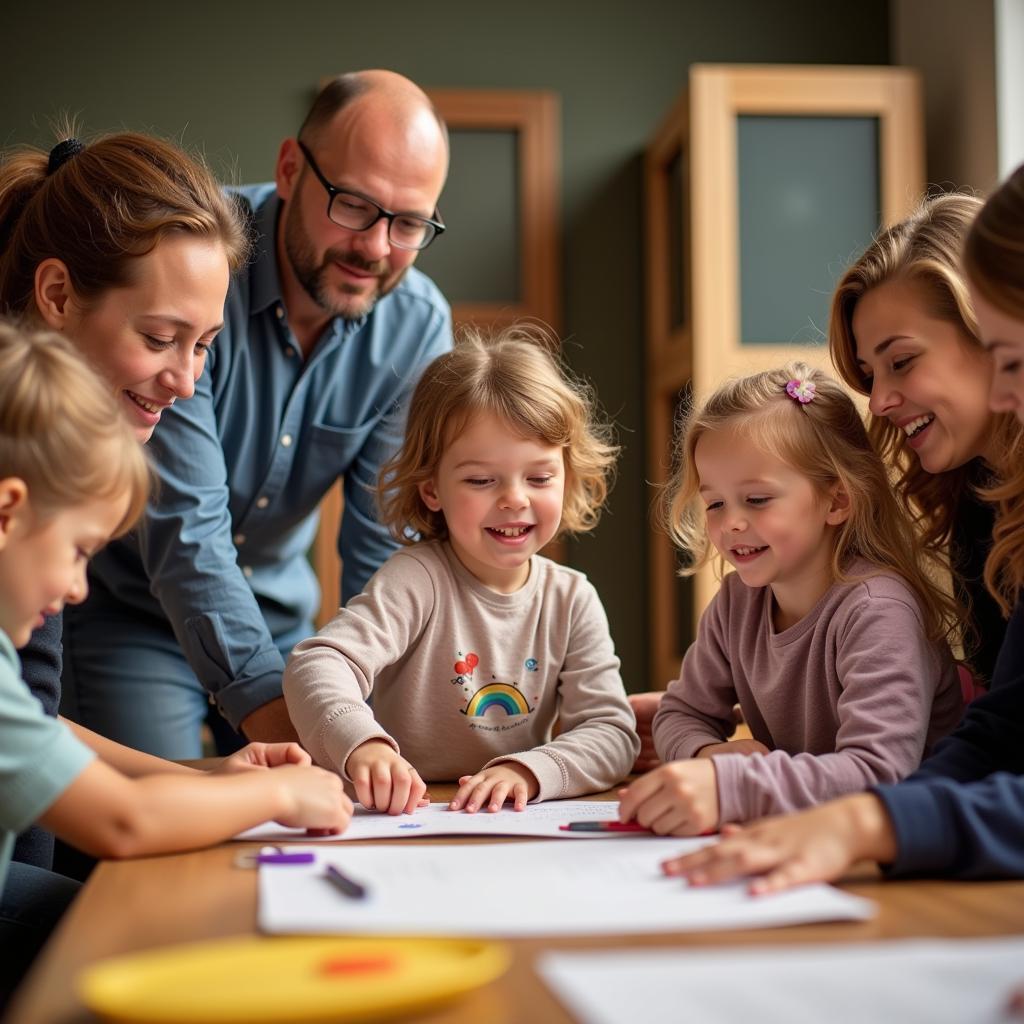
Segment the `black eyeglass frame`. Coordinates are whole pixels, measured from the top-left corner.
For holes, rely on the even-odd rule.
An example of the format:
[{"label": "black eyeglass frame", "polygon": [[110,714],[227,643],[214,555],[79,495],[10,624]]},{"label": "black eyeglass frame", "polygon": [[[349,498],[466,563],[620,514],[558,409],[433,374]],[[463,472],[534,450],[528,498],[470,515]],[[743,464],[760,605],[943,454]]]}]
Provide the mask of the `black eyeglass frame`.
[{"label": "black eyeglass frame", "polygon": [[[365,194],[349,189],[340,188],[332,184],[324,175],[318,166],[311,152],[301,140],[297,140],[298,146],[308,164],[328,195],[327,217],[334,223],[339,223],[330,215],[335,198],[340,195],[349,195],[369,204],[377,210],[377,215],[362,228],[354,228],[339,224],[347,230],[360,231],[367,231],[382,219],[388,220],[388,238],[391,244],[399,248],[411,251],[423,251],[441,234],[446,230],[446,226],[440,219],[440,212],[435,207],[434,218],[427,218],[416,214],[390,211]],[[390,234],[395,217],[405,217],[421,221],[433,229],[433,233],[422,246],[411,246],[395,241]]]}]

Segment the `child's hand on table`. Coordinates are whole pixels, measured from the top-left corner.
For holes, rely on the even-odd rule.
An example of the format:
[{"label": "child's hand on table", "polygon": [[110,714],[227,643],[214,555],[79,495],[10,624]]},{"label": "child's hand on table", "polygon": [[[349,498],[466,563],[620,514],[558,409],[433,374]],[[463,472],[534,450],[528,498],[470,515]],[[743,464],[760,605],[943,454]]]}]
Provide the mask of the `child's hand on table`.
[{"label": "child's hand on table", "polygon": [[416,808],[427,805],[426,786],[414,767],[397,753],[387,742],[379,739],[371,739],[361,744],[349,755],[344,770],[352,781],[357,799],[368,809],[376,809],[394,815],[413,812]]},{"label": "child's hand on table", "polygon": [[698,751],[695,757],[706,759],[718,754],[739,754],[747,756],[754,754],[770,754],[769,748],[755,739],[749,738],[709,744]]},{"label": "child's hand on table", "polygon": [[353,812],[352,802],[344,793],[342,781],[338,775],[317,767],[293,765],[281,765],[275,769],[274,778],[284,786],[285,797],[292,805],[291,809],[274,820],[287,827],[305,828],[322,835],[340,833],[347,827]]},{"label": "child's hand on table", "polygon": [[273,768],[289,764],[308,766],[312,764],[311,756],[296,742],[264,743],[260,742],[253,742],[224,758],[211,771],[218,773],[230,773],[255,769]]},{"label": "child's hand on table", "polygon": [[539,793],[539,783],[531,771],[523,766],[513,762],[505,762],[485,769],[471,776],[464,776],[459,779],[459,788],[449,806],[452,811],[464,810],[469,813],[473,813],[486,804],[489,812],[499,811],[507,799],[513,799],[513,810],[524,811],[527,802]]},{"label": "child's hand on table", "polygon": [[719,808],[715,770],[712,761],[692,759],[665,764],[645,775],[620,792],[619,818],[623,822],[635,821],[659,835],[693,836],[717,829],[719,822]]},{"label": "child's hand on table", "polygon": [[880,800],[870,793],[843,798],[799,813],[767,818],[746,826],[726,825],[722,830],[722,841],[688,855],[665,861],[662,866],[666,874],[683,877],[696,886],[724,882],[741,876],[758,875],[750,883],[750,893],[757,894],[774,892],[804,883],[835,880],[855,862],[864,858],[884,862],[894,860],[897,850],[892,826]]}]

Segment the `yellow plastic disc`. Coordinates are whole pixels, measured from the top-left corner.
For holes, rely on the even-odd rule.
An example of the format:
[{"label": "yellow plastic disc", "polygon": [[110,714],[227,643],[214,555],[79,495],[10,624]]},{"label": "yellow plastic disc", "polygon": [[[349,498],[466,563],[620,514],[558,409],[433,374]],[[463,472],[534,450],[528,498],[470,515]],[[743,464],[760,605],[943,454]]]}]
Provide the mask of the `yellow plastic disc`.
[{"label": "yellow plastic disc", "polygon": [[397,938],[299,937],[251,938],[189,944],[105,960],[83,971],[78,982],[83,1003],[103,1020],[129,1024],[294,1024],[367,1020],[429,1007],[494,980],[508,968],[509,950],[500,944],[468,940]]}]

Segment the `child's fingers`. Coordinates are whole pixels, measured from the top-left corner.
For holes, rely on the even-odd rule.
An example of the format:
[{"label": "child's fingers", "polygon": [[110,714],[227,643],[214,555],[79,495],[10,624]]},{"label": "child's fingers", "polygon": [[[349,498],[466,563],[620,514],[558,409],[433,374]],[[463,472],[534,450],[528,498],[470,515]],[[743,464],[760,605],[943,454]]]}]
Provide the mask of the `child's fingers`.
[{"label": "child's fingers", "polygon": [[700,831],[699,824],[694,819],[692,808],[686,804],[670,799],[663,799],[656,797],[648,802],[640,811],[638,821],[657,835],[665,835],[688,836]]},{"label": "child's fingers", "polygon": [[514,803],[514,811],[524,811],[528,802],[528,788],[524,782],[519,782],[513,787]]},{"label": "child's fingers", "polygon": [[352,776],[351,783],[354,789],[356,798],[366,809],[373,809],[373,790],[370,782],[368,769],[364,768],[359,768]]},{"label": "child's fingers", "polygon": [[390,815],[397,815],[403,813],[409,801],[413,782],[411,770],[407,765],[401,762],[394,762],[391,767],[391,788],[390,799],[387,810]]},{"label": "child's fingers", "polygon": [[467,813],[475,813],[486,801],[496,781],[484,771],[473,777],[467,784],[469,790],[465,803],[465,809]]},{"label": "child's fingers", "polygon": [[463,808],[471,790],[471,782],[476,776],[463,776],[459,778],[459,787],[455,795],[449,805],[449,810],[457,811]]},{"label": "child's fingers", "polygon": [[688,818],[691,812],[691,808],[686,800],[681,800],[675,795],[670,793],[663,789],[659,789],[636,808],[633,818],[644,827],[654,830],[657,823],[667,826],[670,819],[673,824],[680,823]]},{"label": "child's fingers", "polygon": [[642,777],[623,790],[619,790],[619,821],[626,822],[634,820],[638,808],[661,788],[662,782],[659,772],[655,771]]},{"label": "child's fingers", "polygon": [[712,861],[712,856],[710,850],[706,848],[698,851],[669,858],[661,862],[661,869],[666,875],[686,877],[692,879],[695,874],[704,872]]},{"label": "child's fingers", "polygon": [[809,882],[822,880],[820,874],[813,872],[805,862],[794,859],[785,862],[775,869],[760,877],[753,879],[750,884],[749,890],[752,895],[763,895],[780,891]]},{"label": "child's fingers", "polygon": [[391,802],[392,786],[391,763],[382,759],[373,765],[370,772],[370,780],[372,788],[373,807],[381,811],[388,812]]},{"label": "child's fingers", "polygon": [[498,781],[492,786],[488,799],[487,797],[488,809],[491,813],[499,811],[502,808],[511,788],[510,784],[504,781]]},{"label": "child's fingers", "polygon": [[[270,767],[274,767],[286,764],[294,764],[302,766],[308,766],[312,764],[312,760],[309,754],[296,742],[276,742],[278,743],[261,744],[260,763]],[[249,746],[255,747],[255,743]]]},{"label": "child's fingers", "polygon": [[426,786],[415,769],[410,768],[410,776],[411,782],[409,795],[404,808],[404,813],[411,814],[419,806],[424,805],[423,796],[426,790]]}]

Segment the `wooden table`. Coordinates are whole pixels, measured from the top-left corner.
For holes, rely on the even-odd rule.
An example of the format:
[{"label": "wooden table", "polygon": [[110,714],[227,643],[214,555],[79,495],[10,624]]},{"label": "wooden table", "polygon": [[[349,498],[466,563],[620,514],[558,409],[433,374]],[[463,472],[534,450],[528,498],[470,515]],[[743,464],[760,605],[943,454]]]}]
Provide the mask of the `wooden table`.
[{"label": "wooden table", "polygon": [[[124,862],[104,862],[98,867],[23,986],[6,1019],[7,1024],[84,1024],[95,1019],[78,1003],[73,980],[82,968],[106,956],[197,940],[256,934],[256,872],[233,867],[234,856],[245,846],[234,843],[199,852]],[[441,1010],[413,1017],[417,1024],[518,1024],[523,1021],[555,1024],[572,1020],[535,974],[531,965],[542,952],[553,949],[704,947],[852,942],[913,937],[981,937],[1024,933],[1024,882],[963,883],[945,882],[881,882],[869,865],[845,879],[841,888],[877,901],[879,913],[868,922],[807,925],[761,930],[623,936],[511,939],[512,967],[502,979]],[[433,799],[445,799],[448,788],[434,786]],[[487,840],[463,839],[459,843],[479,843]],[[418,844],[447,840],[416,839]]]}]

